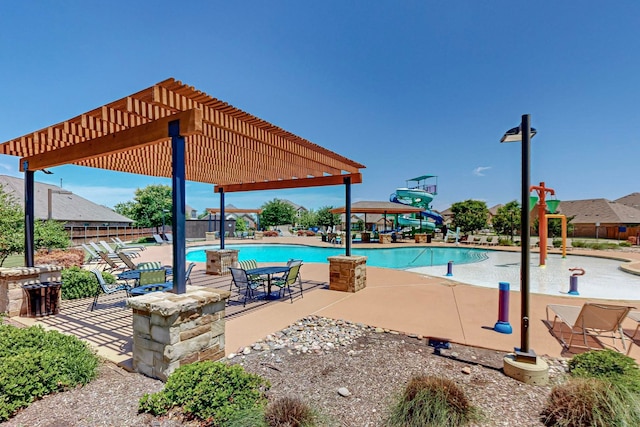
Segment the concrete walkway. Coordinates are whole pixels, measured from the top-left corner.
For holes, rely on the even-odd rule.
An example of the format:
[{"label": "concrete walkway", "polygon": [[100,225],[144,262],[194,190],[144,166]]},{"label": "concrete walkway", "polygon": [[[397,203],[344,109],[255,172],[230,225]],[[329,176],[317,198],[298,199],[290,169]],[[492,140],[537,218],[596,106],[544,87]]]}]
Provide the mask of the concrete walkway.
[{"label": "concrete walkway", "polygon": [[[301,270],[305,290],[303,298],[296,297],[292,303],[287,299],[266,303],[249,302],[246,307],[235,301],[227,308],[226,337],[226,354],[231,353],[291,324],[308,314],[358,322],[408,334],[449,338],[454,343],[492,349],[507,353],[520,346],[520,292],[511,291],[509,319],[513,329],[513,334],[499,334],[492,329],[497,320],[498,310],[498,290],[462,284],[444,277],[430,277],[408,272],[367,266],[367,287],[356,293],[345,293],[328,290],[329,274],[328,264],[306,263]],[[94,345],[103,357],[126,366],[131,356],[131,313],[124,305],[124,295],[100,296],[100,304],[93,312],[89,311],[91,299],[63,302],[60,315],[37,319],[14,319],[26,324],[38,324],[78,336]],[[582,305],[587,300],[583,298],[530,294],[530,346],[537,354],[555,357],[571,357],[574,353],[566,352],[547,324],[545,309],[548,304]],[[204,274],[204,264],[198,264],[192,273],[194,285],[229,289],[230,277],[217,277]],[[137,261],[159,261],[170,264],[172,255],[170,245],[148,247]],[[325,245],[316,238],[298,237],[263,239],[262,243],[289,243]],[[601,255],[640,262],[640,252],[604,252],[588,251],[589,255]],[[640,332],[628,355],[640,361]],[[640,301],[607,301],[602,302],[633,306],[640,308]],[[624,324],[625,332],[632,334],[637,324],[628,318]],[[226,243],[257,243],[252,240],[239,241],[233,240]],[[575,345],[571,352],[585,351]],[[575,250],[571,254],[581,254]]]}]

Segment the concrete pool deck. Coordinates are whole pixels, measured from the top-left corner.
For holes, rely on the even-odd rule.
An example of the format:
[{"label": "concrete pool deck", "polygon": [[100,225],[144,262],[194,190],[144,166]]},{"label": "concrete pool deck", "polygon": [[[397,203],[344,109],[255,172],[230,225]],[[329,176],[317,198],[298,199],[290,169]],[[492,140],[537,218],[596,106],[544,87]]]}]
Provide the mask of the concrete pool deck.
[{"label": "concrete pool deck", "polygon": [[[453,343],[492,349],[507,353],[520,345],[520,292],[511,291],[509,318],[514,334],[501,334],[492,330],[498,316],[498,290],[463,284],[444,277],[433,277],[402,271],[367,266],[367,287],[356,293],[344,293],[328,290],[329,274],[328,264],[305,263],[300,271],[304,282],[304,298],[295,298],[292,304],[288,299],[253,306],[245,310],[234,305],[228,308],[226,326],[226,354],[233,353],[283,328],[308,315],[314,315],[363,323],[388,330],[419,336],[447,337]],[[19,322],[29,325],[38,324],[78,336],[94,345],[103,357],[126,366],[131,356],[131,311],[123,307],[121,296],[119,303],[107,304],[90,313],[87,300],[63,302],[60,315],[36,319],[14,318]],[[581,306],[584,302],[597,300],[571,296],[530,294],[529,346],[538,354],[554,357],[571,357],[574,353],[565,351],[546,323],[546,305],[551,304],[564,304]],[[640,251],[582,251],[573,249],[571,255],[584,254],[633,261],[625,265],[640,275]],[[193,284],[228,289],[231,280],[229,276],[218,277],[206,275],[204,264],[198,264],[192,273]],[[280,237],[261,240],[228,240],[226,244],[259,243],[292,243],[322,246],[329,245],[311,237]],[[158,261],[171,264],[172,256],[170,245],[148,246],[136,261]],[[601,302],[633,306],[640,310],[640,300],[601,300]],[[628,354],[640,362],[640,333]],[[625,332],[631,334],[635,331],[636,323],[626,318],[624,325]],[[583,350],[577,346],[570,350],[577,353]],[[111,296],[101,296],[104,305]],[[381,247],[375,243],[366,246]],[[503,248],[518,251],[519,248]],[[196,242],[200,245],[210,242]]]}]

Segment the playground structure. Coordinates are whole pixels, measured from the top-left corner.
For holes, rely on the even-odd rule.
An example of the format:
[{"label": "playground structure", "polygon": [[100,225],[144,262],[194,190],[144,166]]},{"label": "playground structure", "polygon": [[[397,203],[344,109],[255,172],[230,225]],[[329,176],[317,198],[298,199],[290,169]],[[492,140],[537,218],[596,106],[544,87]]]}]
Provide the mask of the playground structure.
[{"label": "playground structure", "polygon": [[[560,201],[555,198],[555,190],[545,186],[545,182],[540,182],[539,186],[531,186],[529,192],[536,191],[537,196],[530,196],[530,209],[533,209],[537,202],[539,224],[538,231],[539,237],[540,259],[539,265],[543,268],[546,264],[547,252],[547,235],[548,231],[547,222],[547,217],[562,218],[563,257],[566,256],[566,217],[563,215],[554,215],[559,205]],[[549,193],[555,199],[546,200],[546,193]],[[550,215],[547,214],[547,209],[550,213]]]},{"label": "playground structure", "polygon": [[[423,231],[433,232],[437,225],[443,224],[443,218],[437,213],[431,210],[430,204],[437,192],[437,176],[431,175],[425,175],[407,180],[407,187],[397,188],[395,193],[392,193],[389,199],[391,202],[408,205],[420,208],[424,210],[418,214],[405,214],[397,216],[397,222],[399,226],[407,227],[407,226]],[[436,178],[436,184],[427,184],[427,181],[432,178]],[[413,186],[409,183],[416,183]],[[427,220],[432,219],[432,221]]]}]

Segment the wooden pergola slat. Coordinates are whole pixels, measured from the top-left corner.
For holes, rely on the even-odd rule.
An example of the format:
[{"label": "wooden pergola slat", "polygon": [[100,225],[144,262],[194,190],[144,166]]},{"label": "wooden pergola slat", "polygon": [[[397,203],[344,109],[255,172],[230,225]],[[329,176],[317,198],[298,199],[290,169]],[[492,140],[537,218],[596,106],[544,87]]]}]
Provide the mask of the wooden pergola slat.
[{"label": "wooden pergola slat", "polygon": [[272,182],[269,187],[274,189],[300,186],[300,180],[320,179],[316,185],[327,185],[326,176],[358,175],[363,165],[324,148],[174,79],[170,78],[155,85],[62,122],[0,144],[0,153],[24,158],[32,170],[68,163],[96,168],[171,178],[171,146],[167,136],[146,137],[146,143],[121,142],[119,147],[101,153],[96,147],[120,139],[129,132],[134,133],[157,126],[158,133],[164,125],[152,123],[163,123],[180,113],[191,110],[200,111],[202,118],[202,131],[194,133],[182,133],[186,136],[185,155],[187,180],[225,186],[225,191],[246,191],[247,186],[255,183]]}]

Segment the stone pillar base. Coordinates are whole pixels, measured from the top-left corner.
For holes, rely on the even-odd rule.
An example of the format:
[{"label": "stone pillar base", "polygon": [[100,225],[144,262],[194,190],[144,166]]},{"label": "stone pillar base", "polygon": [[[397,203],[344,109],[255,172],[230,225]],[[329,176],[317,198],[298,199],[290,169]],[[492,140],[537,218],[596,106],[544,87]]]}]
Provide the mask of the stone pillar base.
[{"label": "stone pillar base", "polygon": [[254,235],[254,239],[257,240],[261,240],[263,239],[264,233],[261,231],[256,231]]},{"label": "stone pillar base", "polygon": [[[43,282],[60,282],[62,267],[57,265],[41,265],[33,267],[0,268],[0,313],[7,313],[8,317],[15,316],[26,316],[28,311],[28,305],[27,294],[21,287],[25,285],[30,285],[39,284]],[[61,292],[58,292],[58,299],[57,306],[59,307]]]},{"label": "stone pillar base", "polygon": [[226,302],[230,295],[228,291],[188,286],[185,294],[175,294],[168,292],[157,292],[127,299],[127,303],[133,310],[133,367],[135,371],[151,377],[165,381],[174,370],[183,365],[204,360],[219,360],[225,356],[225,323],[224,319]]},{"label": "stone pillar base", "polygon": [[205,241],[212,241],[216,240],[216,232],[205,232]]},{"label": "stone pillar base", "polygon": [[332,290],[347,292],[356,292],[366,287],[366,256],[334,256],[328,258],[330,265],[330,280],[329,289]]},{"label": "stone pillar base", "polygon": [[382,244],[390,244],[392,240],[392,235],[388,233],[380,233],[379,236],[379,243]]},{"label": "stone pillar base", "polygon": [[503,368],[505,375],[527,384],[538,385],[547,385],[549,378],[549,368],[547,363],[539,357],[536,358],[536,364],[515,361],[515,354],[509,354],[502,359],[504,363]]},{"label": "stone pillar base", "polygon": [[371,233],[366,232],[362,232],[361,235],[361,242],[364,243],[369,243],[371,240]]},{"label": "stone pillar base", "polygon": [[416,233],[414,236],[415,240],[415,243],[426,243],[427,241],[427,234]]},{"label": "stone pillar base", "polygon": [[229,274],[228,268],[236,265],[238,258],[238,250],[221,249],[223,250],[207,250],[206,255],[207,259],[206,264],[206,274],[221,275]]}]

